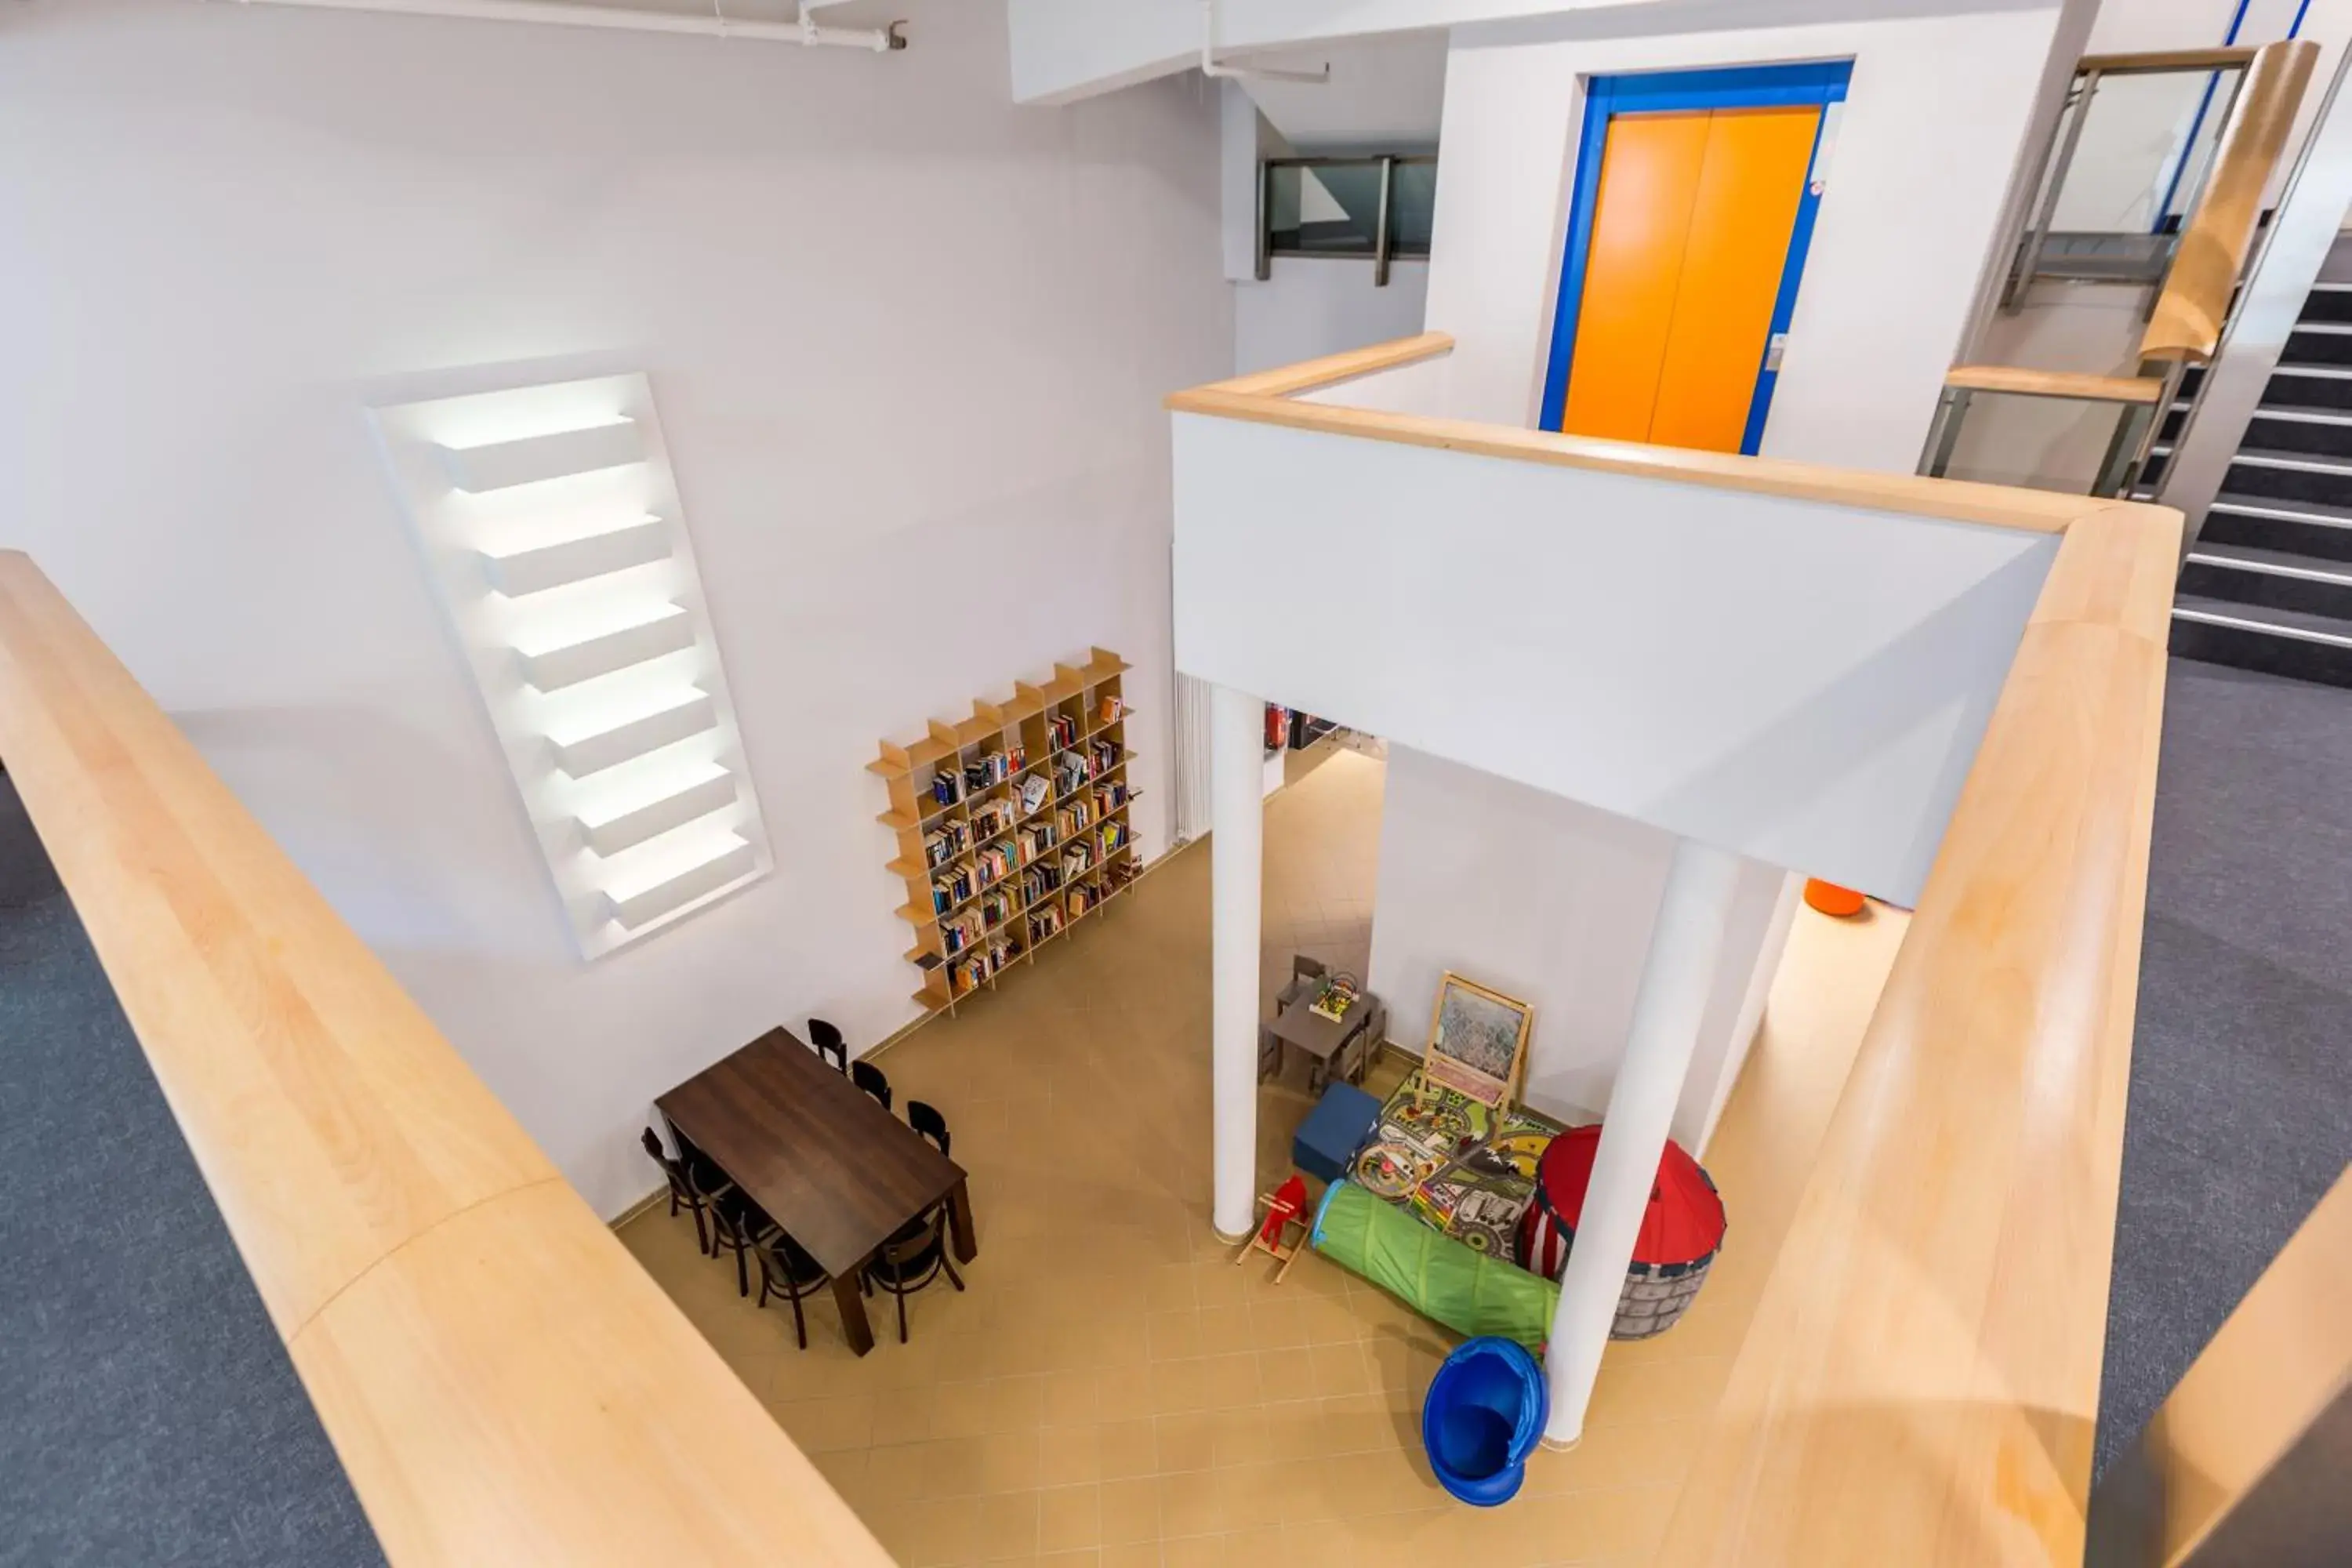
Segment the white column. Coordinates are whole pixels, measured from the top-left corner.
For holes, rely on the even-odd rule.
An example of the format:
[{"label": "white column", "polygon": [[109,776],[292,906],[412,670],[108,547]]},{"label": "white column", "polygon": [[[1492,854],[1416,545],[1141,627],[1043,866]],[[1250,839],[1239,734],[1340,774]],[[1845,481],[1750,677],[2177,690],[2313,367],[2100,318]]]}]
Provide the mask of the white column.
[{"label": "white column", "polygon": [[1213,1228],[1237,1242],[1254,1227],[1256,1194],[1257,1030],[1259,1026],[1263,813],[1264,702],[1255,696],[1219,685],[1213,688],[1210,703],[1213,906]]},{"label": "white column", "polygon": [[1677,841],[1641,979],[1626,1045],[1609,1100],[1591,1179],[1561,1284],[1546,1356],[1549,1406],[1544,1441],[1556,1448],[1578,1440],[1702,1019],[1737,885],[1738,857],[1684,838]]}]

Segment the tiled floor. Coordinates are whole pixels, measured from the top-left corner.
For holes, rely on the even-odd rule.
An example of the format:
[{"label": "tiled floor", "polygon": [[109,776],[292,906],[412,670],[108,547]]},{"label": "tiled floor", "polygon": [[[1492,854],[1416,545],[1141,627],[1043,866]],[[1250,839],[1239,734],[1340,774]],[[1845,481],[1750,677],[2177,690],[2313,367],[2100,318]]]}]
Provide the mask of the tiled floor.
[{"label": "tiled floor", "polygon": [[[1109,1565],[1453,1563],[1645,1563],[1668,1521],[1696,1427],[1711,1409],[1904,923],[1885,910],[1849,925],[1802,913],[1755,1054],[1706,1157],[1733,1215],[1729,1246],[1688,1319],[1658,1340],[1612,1348],[1578,1449],[1538,1456],[1520,1500],[1491,1511],[1454,1505],[1426,1474],[1417,1431],[1420,1397],[1453,1337],[1310,1252],[1278,1288],[1262,1259],[1241,1268],[1209,1231],[1208,853],[1177,855],[996,994],[928,1026],[877,1058],[898,1091],[945,1110],[974,1193],[982,1247],[959,1295],[942,1280],[910,1303],[910,1343],[898,1345],[886,1300],[874,1314],[882,1343],[863,1361],[849,1354],[829,1303],[813,1306],[811,1348],[795,1350],[787,1314],[738,1299],[731,1268],[698,1257],[690,1224],[651,1209],[622,1237],[905,1565],[1020,1560]],[[1265,841],[1268,995],[1297,949],[1360,974],[1368,950],[1382,767],[1375,759],[1337,749],[1269,802]],[[1261,1096],[1261,1170],[1270,1180],[1286,1169],[1288,1135],[1307,1105],[1302,1087],[1268,1085]]]}]

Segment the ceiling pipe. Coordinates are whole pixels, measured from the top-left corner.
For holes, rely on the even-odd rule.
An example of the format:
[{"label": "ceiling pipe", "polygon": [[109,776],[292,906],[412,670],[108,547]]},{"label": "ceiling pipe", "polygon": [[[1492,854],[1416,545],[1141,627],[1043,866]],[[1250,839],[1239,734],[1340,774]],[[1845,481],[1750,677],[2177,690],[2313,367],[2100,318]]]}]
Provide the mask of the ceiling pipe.
[{"label": "ceiling pipe", "polygon": [[852,47],[879,53],[907,48],[903,20],[879,29],[848,29],[816,26],[814,12],[845,0],[803,0],[796,20],[779,22],[730,19],[715,10],[711,16],[610,8],[551,0],[239,0],[244,3],[663,33],[795,44],[804,47]]},{"label": "ceiling pipe", "polygon": [[1218,0],[1202,0],[1204,22],[1203,37],[1199,68],[1204,76],[1213,79],[1248,79],[1323,83],[1329,80],[1329,64],[1312,71],[1280,68],[1222,65],[1215,58],[1215,47],[1218,29]]}]

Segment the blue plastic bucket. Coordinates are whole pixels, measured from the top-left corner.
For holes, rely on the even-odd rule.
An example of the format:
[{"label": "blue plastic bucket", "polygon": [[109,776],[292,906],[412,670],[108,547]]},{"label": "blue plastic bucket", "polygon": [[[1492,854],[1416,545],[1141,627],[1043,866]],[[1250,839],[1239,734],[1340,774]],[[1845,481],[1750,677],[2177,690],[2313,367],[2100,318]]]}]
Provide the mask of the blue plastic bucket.
[{"label": "blue plastic bucket", "polygon": [[1516,1495],[1524,1480],[1525,1462],[1540,1438],[1548,1411],[1548,1394],[1539,1364],[1524,1347],[1506,1338],[1480,1337],[1465,1342],[1448,1357],[1431,1383],[1423,1414],[1423,1436],[1433,1474],[1452,1497],[1478,1507],[1497,1506]]}]

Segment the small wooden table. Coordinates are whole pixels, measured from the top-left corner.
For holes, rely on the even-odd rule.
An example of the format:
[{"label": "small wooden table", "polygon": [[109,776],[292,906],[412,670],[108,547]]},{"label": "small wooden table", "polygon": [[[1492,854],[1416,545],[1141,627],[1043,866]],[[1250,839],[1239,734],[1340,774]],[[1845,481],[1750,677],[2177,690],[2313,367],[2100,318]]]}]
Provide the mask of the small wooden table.
[{"label": "small wooden table", "polygon": [[946,1198],[955,1257],[968,1262],[978,1255],[966,1173],[780,1026],[656,1100],[663,1116],[826,1269],[850,1344],[862,1356],[874,1347],[858,1279],[861,1268],[887,1237],[912,1218]]},{"label": "small wooden table", "polygon": [[1272,1036],[1286,1048],[1295,1047],[1313,1058],[1321,1073],[1328,1077],[1332,1059],[1355,1035],[1363,1029],[1379,1007],[1375,998],[1369,993],[1360,993],[1343,1018],[1334,1021],[1313,1011],[1313,996],[1304,996],[1278,1012],[1268,1026]]}]

